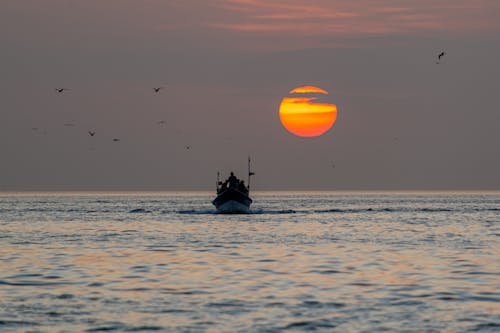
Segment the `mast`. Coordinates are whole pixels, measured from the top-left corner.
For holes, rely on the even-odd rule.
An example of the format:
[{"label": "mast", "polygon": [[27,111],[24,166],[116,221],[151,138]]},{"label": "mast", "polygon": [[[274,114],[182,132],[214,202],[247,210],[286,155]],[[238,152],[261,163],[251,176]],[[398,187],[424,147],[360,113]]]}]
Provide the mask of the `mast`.
[{"label": "mast", "polygon": [[250,191],[250,184],[251,176],[254,175],[255,175],[255,173],[251,171],[251,159],[249,155],[248,158],[248,179],[247,186],[249,193]]}]

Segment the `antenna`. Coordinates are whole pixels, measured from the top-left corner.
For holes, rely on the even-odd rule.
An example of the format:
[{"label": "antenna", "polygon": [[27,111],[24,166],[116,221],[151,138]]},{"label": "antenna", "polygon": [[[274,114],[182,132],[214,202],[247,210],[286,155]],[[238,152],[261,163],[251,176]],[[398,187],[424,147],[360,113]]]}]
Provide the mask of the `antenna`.
[{"label": "antenna", "polygon": [[221,172],[217,171],[217,175],[216,186],[217,192],[219,191],[220,177],[220,173]]}]

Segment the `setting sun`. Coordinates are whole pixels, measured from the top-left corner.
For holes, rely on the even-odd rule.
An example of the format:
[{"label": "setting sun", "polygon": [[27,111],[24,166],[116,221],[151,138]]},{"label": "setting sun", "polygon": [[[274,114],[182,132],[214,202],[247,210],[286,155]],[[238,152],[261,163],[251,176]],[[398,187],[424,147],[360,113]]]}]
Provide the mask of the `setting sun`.
[{"label": "setting sun", "polygon": [[[289,93],[293,97],[284,97],[281,103],[279,112],[282,125],[290,132],[295,135],[303,137],[316,137],[322,135],[332,127],[335,122],[337,114],[337,108],[335,104],[322,103],[318,103],[318,94],[327,95],[328,92],[320,88],[312,86],[304,86],[293,89]],[[300,97],[295,97],[298,95],[303,95]]]}]

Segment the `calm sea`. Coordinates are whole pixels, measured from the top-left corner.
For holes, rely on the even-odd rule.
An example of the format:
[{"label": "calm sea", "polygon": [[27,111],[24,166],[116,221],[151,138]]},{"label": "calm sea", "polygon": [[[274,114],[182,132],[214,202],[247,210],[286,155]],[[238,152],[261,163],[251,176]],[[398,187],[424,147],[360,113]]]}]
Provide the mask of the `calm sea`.
[{"label": "calm sea", "polygon": [[246,215],[218,215],[210,204],[212,193],[78,193],[72,194],[50,193],[0,194],[0,332],[311,332],[500,332],[500,193],[287,193],[254,193],[253,213]]}]

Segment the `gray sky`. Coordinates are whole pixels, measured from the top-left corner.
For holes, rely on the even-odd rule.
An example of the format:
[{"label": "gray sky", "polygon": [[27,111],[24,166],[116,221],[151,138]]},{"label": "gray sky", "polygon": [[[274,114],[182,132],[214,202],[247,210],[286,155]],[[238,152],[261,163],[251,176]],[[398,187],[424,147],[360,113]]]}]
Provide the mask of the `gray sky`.
[{"label": "gray sky", "polygon": [[[303,1],[239,0],[1,0],[0,5],[0,190],[213,190],[217,170],[245,175],[247,154],[254,158],[254,189],[435,190],[500,189],[500,110],[498,106],[500,86],[500,2],[496,0],[424,0],[414,1],[380,0]],[[338,106],[337,122],[329,132],[319,138],[299,138],[287,132],[279,122],[278,105],[290,89],[302,85],[316,85],[330,92],[328,101]],[[435,62],[440,51],[448,53],[438,66]],[[151,88],[156,86],[167,87],[156,95]],[[54,87],[65,87],[71,90],[58,94]],[[94,138],[87,135],[88,130],[96,131]]]}]

